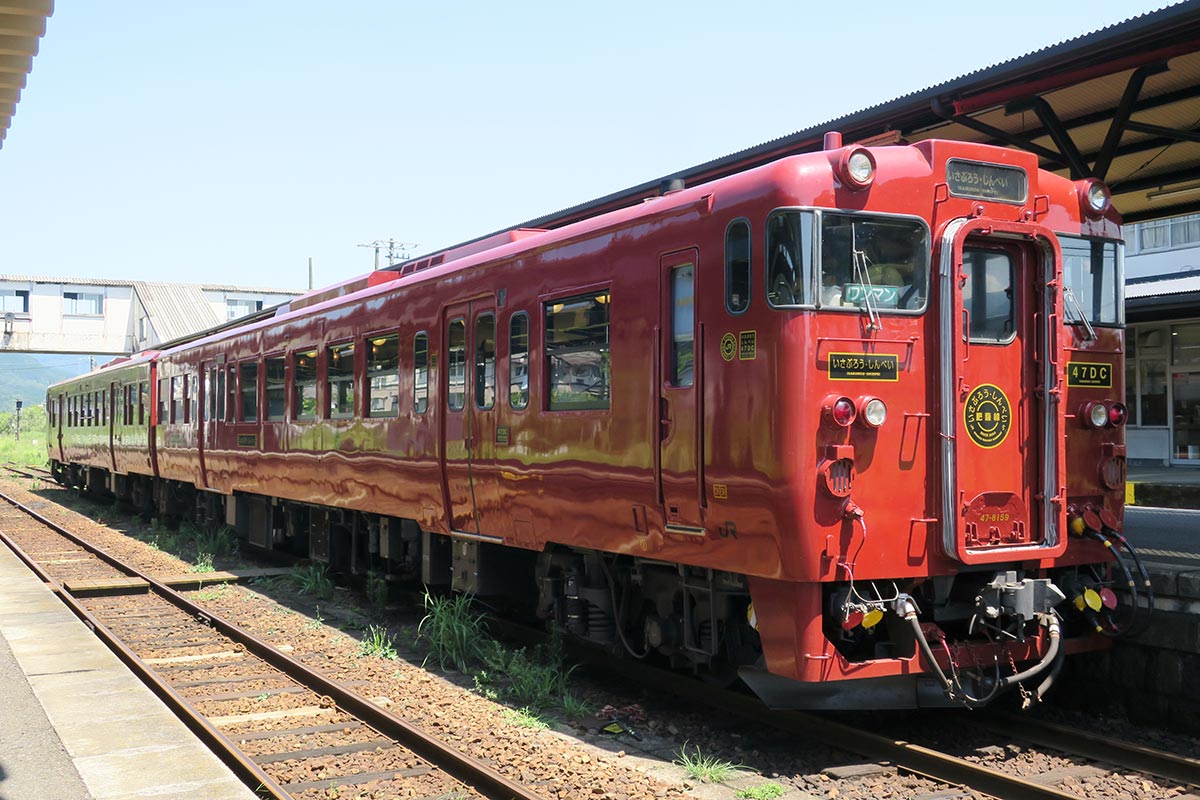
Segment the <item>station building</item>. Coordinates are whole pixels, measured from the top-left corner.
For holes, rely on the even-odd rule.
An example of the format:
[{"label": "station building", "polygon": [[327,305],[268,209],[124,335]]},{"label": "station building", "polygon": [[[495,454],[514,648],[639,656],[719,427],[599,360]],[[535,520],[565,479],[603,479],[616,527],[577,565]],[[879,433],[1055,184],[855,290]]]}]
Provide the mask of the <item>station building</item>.
[{"label": "station building", "polygon": [[51,352],[122,355],[153,347],[286,302],[301,294],[297,291],[218,285],[0,275],[0,351]]}]

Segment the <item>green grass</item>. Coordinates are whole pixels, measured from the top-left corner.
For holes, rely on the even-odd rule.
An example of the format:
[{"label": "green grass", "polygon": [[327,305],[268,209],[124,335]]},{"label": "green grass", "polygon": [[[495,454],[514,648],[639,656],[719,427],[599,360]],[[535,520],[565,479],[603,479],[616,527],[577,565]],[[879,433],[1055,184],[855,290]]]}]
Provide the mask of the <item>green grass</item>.
[{"label": "green grass", "polygon": [[551,649],[539,648],[531,654],[525,649],[509,650],[495,640],[489,640],[481,650],[481,657],[492,674],[505,677],[501,693],[510,700],[537,709],[547,708],[563,704],[567,693],[567,682],[574,667],[564,669],[560,657]]},{"label": "green grass", "polygon": [[386,606],[389,599],[389,586],[384,576],[374,572],[369,572],[366,579],[365,589],[369,602],[373,605],[379,607]]},{"label": "green grass", "polygon": [[397,660],[398,654],[394,645],[394,640],[385,627],[371,624],[368,628],[358,647],[357,656],[375,656],[391,660]]},{"label": "green grass", "polygon": [[0,413],[0,463],[12,463],[24,466],[46,467],[48,463],[47,437],[47,426],[44,405],[32,405],[22,409],[20,423],[20,439],[16,437],[15,416],[13,412]]},{"label": "green grass", "polygon": [[735,796],[741,800],[775,800],[786,793],[786,789],[779,784],[772,782],[768,782],[759,785],[738,790]]},{"label": "green grass", "polygon": [[213,565],[213,555],[206,553],[198,554],[193,564],[188,571],[192,573],[210,573],[216,570]]},{"label": "green grass", "polygon": [[179,531],[187,537],[198,552],[209,553],[215,556],[225,556],[232,555],[237,547],[237,539],[232,528],[226,525],[211,529],[198,529],[184,522]]},{"label": "green grass", "polygon": [[734,776],[742,766],[737,764],[710,756],[703,755],[697,746],[693,753],[688,753],[686,742],[673,763],[684,768],[689,777],[703,782],[714,783],[721,783]]},{"label": "green grass", "polygon": [[215,587],[208,589],[200,589],[195,592],[194,598],[201,601],[210,601],[222,598],[226,592],[230,589],[230,584],[226,583],[218,583]]},{"label": "green grass", "polygon": [[563,711],[566,716],[573,719],[591,718],[597,710],[594,705],[576,697],[568,691],[564,691],[561,698],[560,704]]},{"label": "green grass", "polygon": [[313,562],[303,565],[298,565],[291,570],[288,577],[297,590],[305,594],[311,594],[321,599],[327,599],[332,596],[334,586],[333,581],[329,575],[326,565]]},{"label": "green grass", "polygon": [[504,720],[519,727],[537,730],[545,730],[549,728],[549,724],[543,720],[534,712],[528,708],[523,708],[519,709],[504,709],[501,715]]},{"label": "green grass", "polygon": [[426,590],[424,597],[424,606],[427,613],[417,627],[417,639],[428,643],[430,650],[428,658],[436,658],[442,669],[447,669],[449,665],[461,672],[466,672],[469,664],[478,660],[481,654],[480,647],[486,636],[483,629],[482,615],[472,611],[470,594],[455,595],[448,597],[434,597]]}]

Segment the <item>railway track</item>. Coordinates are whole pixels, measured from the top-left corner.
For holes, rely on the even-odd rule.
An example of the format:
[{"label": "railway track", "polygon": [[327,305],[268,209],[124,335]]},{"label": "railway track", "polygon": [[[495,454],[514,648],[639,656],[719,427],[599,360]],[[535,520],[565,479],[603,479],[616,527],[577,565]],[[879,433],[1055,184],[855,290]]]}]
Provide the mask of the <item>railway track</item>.
[{"label": "railway track", "polygon": [[[259,796],[286,799],[334,795],[350,787],[370,786],[372,790],[424,798],[487,798],[491,800],[534,800],[538,795],[390,713],[347,686],[341,685],[199,606],[148,575],[136,571],[11,498],[0,495],[0,539],[60,595],[63,600]],[[121,593],[96,596],[97,588],[106,583]]]}]

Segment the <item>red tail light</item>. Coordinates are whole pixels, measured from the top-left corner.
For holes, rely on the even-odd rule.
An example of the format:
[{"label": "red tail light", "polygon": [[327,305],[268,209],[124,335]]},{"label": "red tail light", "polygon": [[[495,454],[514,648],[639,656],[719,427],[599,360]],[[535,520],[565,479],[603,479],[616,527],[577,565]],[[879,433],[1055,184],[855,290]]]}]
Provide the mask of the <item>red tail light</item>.
[{"label": "red tail light", "polygon": [[1126,422],[1127,416],[1127,407],[1122,403],[1113,403],[1108,409],[1108,423],[1114,427],[1122,425]]},{"label": "red tail light", "polygon": [[822,419],[825,424],[836,427],[849,427],[855,420],[857,416],[857,406],[850,397],[835,395],[827,395],[822,402]]}]

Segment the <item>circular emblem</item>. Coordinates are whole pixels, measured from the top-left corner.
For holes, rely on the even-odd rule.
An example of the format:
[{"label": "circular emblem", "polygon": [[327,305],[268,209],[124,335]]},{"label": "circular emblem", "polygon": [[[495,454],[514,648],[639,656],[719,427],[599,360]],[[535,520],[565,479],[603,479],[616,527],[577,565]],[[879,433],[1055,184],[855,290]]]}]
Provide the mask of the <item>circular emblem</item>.
[{"label": "circular emblem", "polygon": [[728,362],[733,360],[737,349],[737,341],[734,333],[727,333],[722,337],[721,344],[721,354],[724,360]]},{"label": "circular emblem", "polygon": [[1006,438],[1010,430],[1012,418],[1011,406],[1007,397],[999,387],[991,384],[982,384],[971,391],[966,399],[963,412],[965,428],[971,439],[982,448],[989,449],[999,446]]}]

